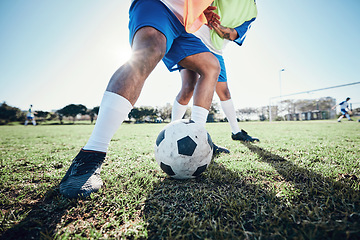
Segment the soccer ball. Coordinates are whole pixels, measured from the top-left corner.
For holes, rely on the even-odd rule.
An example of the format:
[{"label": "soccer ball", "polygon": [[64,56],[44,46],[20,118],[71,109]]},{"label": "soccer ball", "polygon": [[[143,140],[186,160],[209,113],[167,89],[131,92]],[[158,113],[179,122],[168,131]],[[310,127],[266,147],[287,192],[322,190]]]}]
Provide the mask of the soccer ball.
[{"label": "soccer ball", "polygon": [[171,123],[164,127],[157,137],[155,147],[155,158],[161,169],[171,177],[177,179],[184,179],[195,178],[205,171],[211,161],[213,153],[213,144],[210,136],[204,127],[191,120],[184,120],[182,119]]}]

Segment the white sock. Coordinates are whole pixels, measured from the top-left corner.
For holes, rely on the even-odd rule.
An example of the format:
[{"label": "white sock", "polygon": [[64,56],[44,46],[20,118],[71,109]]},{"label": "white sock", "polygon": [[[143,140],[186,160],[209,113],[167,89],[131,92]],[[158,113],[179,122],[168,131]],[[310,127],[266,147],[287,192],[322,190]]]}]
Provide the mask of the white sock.
[{"label": "white sock", "polygon": [[342,114],[338,119],[339,122],[344,116]]},{"label": "white sock", "polygon": [[187,105],[183,105],[181,104],[175,99],[173,104],[171,117],[171,121],[175,121],[183,118],[184,115],[187,109]]},{"label": "white sock", "polygon": [[191,120],[192,120],[197,123],[199,123],[204,126],[205,126],[207,119],[208,114],[209,112],[208,110],[202,107],[193,105],[195,106],[192,107]]},{"label": "white sock", "polygon": [[232,132],[233,133],[235,134],[241,131],[238,125],[236,114],[232,99],[230,99],[226,101],[220,101],[221,106],[230,125]]},{"label": "white sock", "polygon": [[99,109],[99,113],[94,129],[90,138],[86,144],[83,149],[103,152],[107,152],[110,141],[113,136],[122,123],[127,117],[133,106],[131,104],[127,99],[117,94],[112,92],[106,91],[103,96],[103,98]]}]

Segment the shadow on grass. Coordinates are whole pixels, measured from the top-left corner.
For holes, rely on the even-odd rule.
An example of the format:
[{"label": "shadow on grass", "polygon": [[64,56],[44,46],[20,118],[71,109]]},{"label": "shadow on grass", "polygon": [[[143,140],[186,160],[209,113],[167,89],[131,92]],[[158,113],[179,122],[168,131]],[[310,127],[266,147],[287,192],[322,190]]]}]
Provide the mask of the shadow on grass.
[{"label": "shadow on grass", "polygon": [[224,167],[216,163],[212,163],[204,174],[196,179],[183,181],[166,179],[155,186],[153,192],[147,196],[144,211],[144,216],[147,223],[148,239],[244,239],[256,235],[256,232],[265,227],[261,225],[262,221],[262,212],[270,206],[278,203],[273,192],[260,188],[255,184],[251,183],[252,179],[246,179],[242,177],[236,172],[228,170]]},{"label": "shadow on grass", "polygon": [[[260,161],[264,161],[274,167],[280,176],[273,176],[264,172],[264,176],[277,178],[264,180],[263,176],[242,176],[239,172],[227,169],[223,166],[216,163],[211,164],[206,172],[197,179],[182,181],[167,179],[158,183],[147,197],[143,213],[147,225],[148,239],[291,239],[360,239],[360,193],[352,188],[349,182],[340,182],[295,165],[281,157],[255,145],[243,144],[258,155]],[[273,183],[281,182],[280,192]]]},{"label": "shadow on grass", "polygon": [[[30,196],[26,202],[20,203],[20,206],[16,206],[17,211],[16,216],[27,216],[14,225],[13,222],[17,222],[17,219],[14,219],[10,216],[5,217],[1,225],[2,229],[6,228],[5,223],[13,226],[0,234],[0,239],[53,239],[55,235],[56,226],[70,207],[71,207],[77,204],[61,197],[60,197],[57,185],[56,186],[47,191],[44,196],[37,199],[33,196]],[[14,209],[14,206],[6,206],[8,207]]]},{"label": "shadow on grass", "polygon": [[288,208],[299,228],[303,231],[308,231],[308,237],[314,237],[318,239],[360,239],[360,198],[359,183],[358,179],[348,178],[344,177],[336,179],[332,177],[327,177],[320,173],[298,166],[293,163],[258,146],[250,143],[243,143],[250,151],[257,154],[260,160],[269,164],[281,175],[285,182],[291,184],[292,188],[287,190],[293,191],[293,195],[289,201]]}]

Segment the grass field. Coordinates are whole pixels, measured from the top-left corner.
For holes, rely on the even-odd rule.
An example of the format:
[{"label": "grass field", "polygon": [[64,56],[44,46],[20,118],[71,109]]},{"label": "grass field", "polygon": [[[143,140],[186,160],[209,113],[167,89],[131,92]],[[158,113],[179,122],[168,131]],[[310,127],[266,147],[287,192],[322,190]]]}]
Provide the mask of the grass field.
[{"label": "grass field", "polygon": [[230,149],[232,154],[217,157],[206,171],[197,179],[182,181],[168,179],[158,166],[154,158],[154,144],[158,133],[166,125],[162,124],[123,125],[113,138],[102,172],[104,187],[87,199],[69,200],[59,195],[58,185],[74,157],[90,136],[94,125],[80,125],[0,126],[0,210],[0,239],[220,239],[360,239],[360,123],[344,121],[340,123],[333,121],[254,123],[239,123],[250,135],[260,137],[261,143],[248,144],[232,141],[230,137],[230,129],[227,123],[206,124],[214,142]]}]

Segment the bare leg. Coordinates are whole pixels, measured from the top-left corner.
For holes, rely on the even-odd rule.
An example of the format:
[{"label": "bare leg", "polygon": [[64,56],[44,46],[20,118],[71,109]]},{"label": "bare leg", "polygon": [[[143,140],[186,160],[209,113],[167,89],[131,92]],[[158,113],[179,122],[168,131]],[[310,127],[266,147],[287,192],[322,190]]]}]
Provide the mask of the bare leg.
[{"label": "bare leg", "polygon": [[230,91],[229,91],[227,82],[217,82],[216,88],[216,92],[220,99],[220,101],[226,101],[232,98],[231,97]]},{"label": "bare leg", "polygon": [[195,86],[194,93],[194,105],[197,106],[202,107],[208,110],[210,108],[217,80],[220,72],[220,68],[219,63],[215,56],[209,52],[203,52],[203,53],[192,55],[186,58],[178,63],[183,67],[199,74],[200,76]]},{"label": "bare leg", "polygon": [[[182,80],[182,87],[176,98],[176,99],[179,103],[183,105],[187,105],[193,95],[194,89],[196,84],[199,77],[199,75],[193,71],[186,69],[184,69],[180,71],[180,72]],[[216,92],[219,97],[221,101],[226,101],[232,98],[231,97],[227,82],[217,82],[216,87]]]},{"label": "bare leg", "polygon": [[181,77],[182,81],[182,85],[181,89],[176,98],[177,102],[183,105],[187,105],[192,97],[198,78],[199,80],[199,75],[195,72],[191,70],[186,69],[182,69],[180,72]]},{"label": "bare leg", "polygon": [[129,61],[118,69],[111,78],[106,90],[120,95],[127,99],[133,105],[135,104],[141,92],[143,86],[146,79],[163,57],[166,50],[166,38],[162,33],[151,27],[145,27],[138,30],[133,40],[132,49],[132,56]]}]

